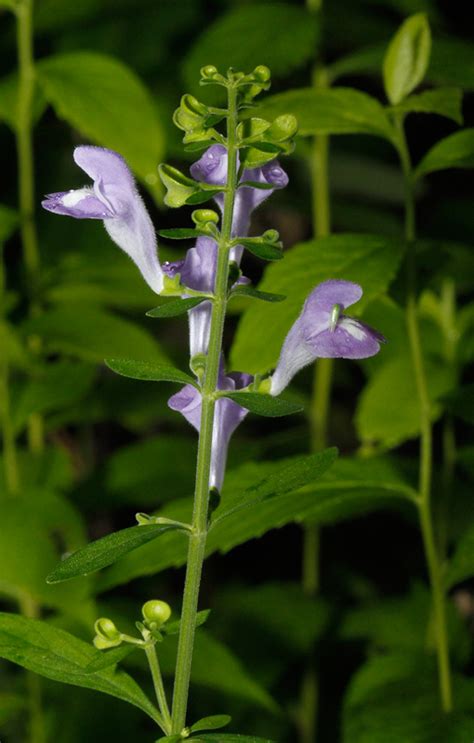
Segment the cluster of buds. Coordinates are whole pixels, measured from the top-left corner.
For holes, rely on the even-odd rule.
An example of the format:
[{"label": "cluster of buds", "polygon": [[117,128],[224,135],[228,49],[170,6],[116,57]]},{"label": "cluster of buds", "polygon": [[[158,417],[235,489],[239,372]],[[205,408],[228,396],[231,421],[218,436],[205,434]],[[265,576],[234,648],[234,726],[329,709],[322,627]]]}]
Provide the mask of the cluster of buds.
[{"label": "cluster of buds", "polygon": [[94,626],[95,634],[93,641],[94,646],[100,650],[105,650],[117,647],[123,643],[144,647],[148,646],[150,642],[154,643],[162,639],[161,630],[171,617],[171,608],[167,603],[161,600],[149,600],[142,607],[142,621],[136,622],[136,627],[140,632],[141,638],[133,637],[120,631],[112,620],[108,618],[100,618],[96,621]]}]

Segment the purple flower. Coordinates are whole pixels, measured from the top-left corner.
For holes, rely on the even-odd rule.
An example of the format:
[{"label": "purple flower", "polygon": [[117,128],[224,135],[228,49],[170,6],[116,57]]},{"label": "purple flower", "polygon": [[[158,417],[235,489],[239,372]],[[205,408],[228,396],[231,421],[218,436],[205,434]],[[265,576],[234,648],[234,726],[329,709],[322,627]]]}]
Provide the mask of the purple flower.
[{"label": "purple flower", "polygon": [[88,218],[103,220],[105,228],[112,239],[137,265],[147,283],[157,294],[163,290],[163,272],[158,259],[156,237],[153,225],[143,202],[137,190],[134,179],[124,160],[118,153],[104,148],[92,146],[79,146],[74,151],[74,160],[93,180],[93,185],[74,190],[50,194],[42,203],[43,207],[52,212],[81,219]]},{"label": "purple flower", "polygon": [[[230,399],[224,398],[219,398],[216,403],[215,410],[209,487],[216,487],[219,491],[223,484],[229,441],[236,428],[249,412]],[[201,394],[193,385],[187,385],[168,400],[169,407],[181,413],[190,424],[199,432],[201,420]],[[252,375],[236,372],[226,376],[221,365],[218,382],[218,389],[230,391],[245,388],[253,379]]]},{"label": "purple flower", "polygon": [[362,288],[357,284],[348,281],[335,279],[320,283],[308,296],[300,315],[291,328],[284,342],[276,369],[271,378],[271,395],[278,395],[289,383],[298,371],[318,358],[337,358],[362,359],[375,355],[380,349],[380,343],[385,342],[384,337],[366,324],[342,314],[344,310],[359,300],[363,293]]},{"label": "purple flower", "polygon": [[[278,188],[284,188],[288,183],[288,176],[276,160],[257,168],[244,170],[240,181],[251,181],[273,186],[271,189],[261,189],[243,186],[237,190],[234,206],[232,229],[233,236],[247,236],[252,212]],[[211,146],[196,163],[191,166],[190,171],[193,178],[214,185],[225,184],[227,179],[227,149],[222,145],[217,144]],[[230,259],[240,263],[243,247],[237,246],[231,250]],[[222,212],[224,200],[223,194],[219,194],[214,198]]]}]

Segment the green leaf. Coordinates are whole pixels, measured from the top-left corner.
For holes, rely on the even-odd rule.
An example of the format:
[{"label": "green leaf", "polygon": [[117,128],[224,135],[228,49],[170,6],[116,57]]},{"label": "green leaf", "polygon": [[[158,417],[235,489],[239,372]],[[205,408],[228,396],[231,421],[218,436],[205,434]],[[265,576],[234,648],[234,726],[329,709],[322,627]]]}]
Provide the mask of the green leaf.
[{"label": "green leaf", "polygon": [[[420,434],[420,407],[416,389],[415,374],[407,346],[406,346],[403,354],[389,361],[373,374],[359,399],[356,415],[356,423],[358,434],[362,440],[372,444],[377,443],[383,447],[393,447]],[[431,420],[436,420],[442,412],[442,407],[438,401],[452,388],[454,381],[452,370],[435,359],[425,359],[425,365],[429,396],[431,400]]]},{"label": "green leaf", "polygon": [[276,365],[284,339],[292,324],[296,320],[309,293],[318,283],[328,279],[341,278],[360,283],[364,290],[364,296],[355,308],[351,308],[351,314],[356,314],[378,295],[385,291],[396,274],[403,252],[403,242],[378,236],[357,234],[339,234],[299,244],[286,252],[284,261],[273,264],[266,269],[259,289],[280,292],[287,296],[286,301],[276,305],[252,303],[241,318],[231,353],[231,367],[237,369],[245,369],[252,373],[267,371]]},{"label": "green leaf", "polygon": [[185,239],[194,239],[200,236],[205,236],[209,233],[202,230],[190,228],[173,228],[171,229],[160,230],[158,233],[161,237],[178,240]]},{"label": "green leaf", "polygon": [[425,14],[419,13],[408,18],[401,26],[391,41],[386,53],[383,65],[383,72],[385,91],[390,102],[396,105],[409,95],[422,81],[426,74],[429,64],[431,48],[431,34],[429,24]]},{"label": "green leaf", "polygon": [[260,238],[239,238],[239,245],[243,245],[247,250],[257,257],[264,260],[271,261],[280,260],[283,256],[282,249],[273,243],[264,240]]},{"label": "green leaf", "polygon": [[113,533],[91,543],[67,557],[47,576],[47,583],[52,584],[68,580],[95,572],[114,563],[129,552],[134,550],[170,530],[180,530],[178,526],[169,524],[165,525],[153,524],[141,526],[134,526]]},{"label": "green leaf", "polygon": [[454,554],[449,562],[445,579],[447,588],[450,588],[459,583],[470,578],[474,575],[474,527],[470,526],[462,536],[457,545]]},{"label": "green leaf", "polygon": [[147,381],[167,381],[187,384],[191,384],[196,387],[196,381],[189,375],[176,368],[163,364],[139,361],[134,359],[112,359],[110,358],[105,360],[106,365],[113,371],[118,374],[133,379]]},{"label": "green leaf", "polygon": [[190,730],[193,732],[217,729],[227,726],[231,721],[231,716],[227,715],[214,715],[202,718],[190,726]]},{"label": "green leaf", "polygon": [[258,415],[269,417],[280,417],[300,412],[304,409],[300,404],[278,397],[256,393],[248,392],[236,392],[223,395],[232,400],[248,410]]},{"label": "green leaf", "polygon": [[252,736],[233,734],[201,734],[198,738],[194,737],[191,739],[196,743],[275,743],[275,741]]},{"label": "green leaf", "polygon": [[204,65],[212,64],[225,72],[229,66],[249,73],[256,65],[268,65],[275,77],[288,75],[314,57],[317,50],[318,32],[318,18],[302,8],[282,3],[272,3],[271,7],[263,3],[252,3],[251,5],[232,8],[228,13],[219,15],[217,20],[200,35],[185,60],[184,70],[187,86],[196,90],[197,71]]},{"label": "green leaf", "polygon": [[[181,626],[181,619],[176,621],[167,623],[160,629],[166,636],[179,634]],[[207,620],[210,614],[210,610],[202,610],[197,612],[195,626],[197,628],[203,625]]]},{"label": "green leaf", "polygon": [[474,734],[474,717],[472,713],[472,698],[474,687],[472,680],[453,674],[454,694],[456,701],[455,713],[446,714],[440,707],[436,666],[434,660],[413,654],[377,655],[359,670],[352,681],[346,699],[343,720],[343,743],[376,743],[383,740],[392,743],[460,743],[471,740]]},{"label": "green leaf", "polygon": [[80,51],[55,55],[41,60],[36,64],[37,79],[47,100],[52,104],[57,114],[87,137],[97,143],[118,151],[147,186],[155,193],[158,185],[157,166],[163,155],[164,139],[157,109],[150,93],[141,81],[131,69],[115,58],[94,52]]},{"label": "green leaf", "polygon": [[267,118],[272,118],[285,113],[291,113],[298,121],[298,134],[305,136],[324,134],[369,134],[392,140],[394,136],[394,131],[387,114],[382,105],[374,98],[356,89],[342,88],[320,89],[306,88],[290,91],[266,98],[258,109],[258,114]]},{"label": "green leaf", "polygon": [[452,168],[474,168],[474,127],[455,133],[436,143],[423,158],[416,168],[415,173],[416,178],[431,172]]},{"label": "green leaf", "polygon": [[412,95],[405,99],[393,108],[395,111],[403,113],[427,113],[437,114],[451,119],[460,125],[463,123],[462,108],[462,90],[458,88],[439,88]]},{"label": "green leaf", "polygon": [[161,361],[166,359],[152,335],[137,325],[105,310],[92,307],[85,307],[81,304],[68,304],[51,309],[34,318],[25,322],[22,327],[26,335],[37,334],[43,339],[46,351],[53,353],[60,352],[91,362],[102,362],[105,357],[133,357],[145,361]]},{"label": "green leaf", "polygon": [[[0,121],[4,121],[14,132],[16,130],[18,118],[18,75],[16,72],[0,79]],[[40,89],[35,85],[33,96],[32,110],[33,125],[40,119],[45,110],[47,103]]]},{"label": "green leaf", "polygon": [[287,298],[282,294],[278,294],[260,291],[254,287],[249,285],[237,284],[232,290],[230,297],[231,298],[235,296],[241,296],[254,298],[273,303],[283,301]]},{"label": "green leaf", "polygon": [[45,622],[26,618],[12,614],[2,614],[0,616],[0,656],[29,670],[53,680],[72,685],[92,689],[119,698],[139,708],[155,721],[159,720],[158,712],[132,678],[122,671],[109,668],[91,675],[84,670],[101,653],[88,644],[78,639],[72,635]]},{"label": "green leaf", "polygon": [[25,714],[25,709],[27,706],[27,699],[18,694],[16,694],[5,692],[0,692],[0,725],[6,725],[7,722],[18,717],[20,713]]},{"label": "green leaf", "polygon": [[146,313],[147,316],[155,318],[168,318],[182,315],[200,304],[208,298],[202,297],[190,297],[192,298],[180,299],[174,299],[162,304]]},{"label": "green leaf", "polygon": [[96,673],[112,666],[116,665],[139,648],[135,645],[129,644],[125,644],[106,650],[100,651],[100,654],[91,661],[84,670],[85,673]]},{"label": "green leaf", "polygon": [[82,400],[90,390],[95,378],[95,370],[91,365],[68,361],[58,361],[52,365],[44,367],[38,374],[32,376],[20,390],[13,409],[13,422],[17,433],[25,426],[30,415],[34,413],[45,413],[61,410]]}]

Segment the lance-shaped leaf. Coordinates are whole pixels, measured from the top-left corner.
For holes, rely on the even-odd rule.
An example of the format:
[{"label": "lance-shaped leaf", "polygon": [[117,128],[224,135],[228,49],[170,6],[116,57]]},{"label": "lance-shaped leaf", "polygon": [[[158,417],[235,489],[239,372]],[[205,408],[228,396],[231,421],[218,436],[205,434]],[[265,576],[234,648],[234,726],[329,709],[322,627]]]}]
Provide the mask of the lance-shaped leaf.
[{"label": "lance-shaped leaf", "polygon": [[269,261],[279,260],[284,256],[281,248],[278,244],[265,240],[266,239],[255,237],[257,238],[239,238],[238,243],[246,248],[250,252],[258,258]]},{"label": "lance-shaped leaf", "polygon": [[264,739],[256,737],[237,734],[212,734],[202,733],[197,737],[193,737],[191,740],[195,743],[275,743],[275,741],[268,739]]},{"label": "lance-shaped leaf", "polygon": [[415,178],[432,172],[452,168],[474,168],[474,128],[469,128],[451,135],[438,142],[431,148],[418,165],[415,171]]},{"label": "lance-shaped leaf", "polygon": [[215,715],[202,718],[195,722],[189,729],[193,732],[203,731],[217,729],[227,726],[230,723],[232,718],[228,715]]},{"label": "lance-shaped leaf", "polygon": [[401,102],[424,78],[429,64],[431,48],[431,35],[427,17],[420,12],[408,18],[401,26],[390,43],[384,60],[383,71],[385,90],[389,101],[395,105]]},{"label": "lance-shaped leaf", "polygon": [[183,239],[195,239],[200,236],[205,236],[209,234],[207,231],[197,229],[189,228],[174,228],[170,229],[160,230],[158,234],[162,237],[170,239],[180,240]]},{"label": "lance-shaped leaf", "polygon": [[106,669],[90,675],[85,669],[101,654],[90,644],[82,641],[70,634],[43,621],[25,618],[14,614],[0,613],[0,656],[29,670],[53,680],[98,691],[126,701],[139,708],[156,722],[160,722],[160,715],[156,709],[133,679],[126,673],[112,669]]},{"label": "lance-shaped leaf", "polygon": [[254,413],[266,417],[280,417],[300,412],[303,410],[303,406],[297,403],[278,397],[274,397],[264,394],[249,392],[236,392],[223,395],[233,400],[241,406]]},{"label": "lance-shaped leaf", "polygon": [[112,666],[115,666],[127,657],[133,652],[139,649],[137,645],[125,643],[107,650],[100,651],[100,654],[91,661],[84,670],[85,673],[96,673]]},{"label": "lance-shaped leaf", "polygon": [[78,550],[61,562],[47,577],[47,582],[51,584],[60,582],[95,572],[114,563],[124,555],[169,531],[176,530],[184,531],[178,524],[154,524],[149,525],[130,527],[108,535],[101,539],[95,541],[83,548]]},{"label": "lance-shaped leaf", "polygon": [[155,318],[166,318],[179,316],[184,314],[204,301],[209,301],[209,297],[191,297],[191,298],[172,300],[165,303],[147,312],[146,315]]},{"label": "lance-shaped leaf", "polygon": [[286,295],[261,291],[252,286],[243,284],[237,284],[232,290],[230,297],[239,296],[249,297],[268,302],[280,302],[286,300]]},{"label": "lance-shaped leaf", "polygon": [[137,361],[130,359],[106,359],[105,362],[110,369],[119,375],[138,380],[147,381],[167,381],[179,383],[196,385],[195,380],[189,375],[176,368],[166,365],[157,363]]},{"label": "lance-shaped leaf", "polygon": [[[160,630],[165,636],[179,634],[181,626],[181,620],[177,620],[172,622],[168,622],[161,627]],[[210,614],[210,610],[202,610],[197,613],[195,623],[195,628],[202,626],[207,620]]]}]

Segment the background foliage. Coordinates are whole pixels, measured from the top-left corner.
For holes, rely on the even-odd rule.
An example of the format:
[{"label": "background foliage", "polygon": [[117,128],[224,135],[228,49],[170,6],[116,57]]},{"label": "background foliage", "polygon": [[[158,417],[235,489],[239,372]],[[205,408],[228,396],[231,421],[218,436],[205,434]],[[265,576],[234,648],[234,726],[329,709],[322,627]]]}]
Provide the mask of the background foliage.
[{"label": "background foliage", "polygon": [[[290,458],[310,452],[311,369],[300,375],[290,395],[307,410],[280,423],[250,416],[232,443],[224,497],[226,509],[246,499],[245,515],[231,515],[211,532],[201,604],[212,613],[197,637],[191,719],[223,710],[232,714],[234,729],[283,742],[297,739],[300,682],[310,657],[317,663],[320,692],[317,740],[348,743],[456,743],[474,738],[472,644],[474,551],[473,343],[473,132],[474,46],[466,35],[470,26],[459,5],[429,0],[332,0],[319,19],[300,3],[199,1],[149,0],[38,0],[34,22],[36,67],[34,148],[37,195],[82,184],[71,157],[73,145],[88,140],[121,151],[137,175],[157,227],[175,227],[177,217],[163,206],[156,165],[164,160],[183,166],[183,151],[170,119],[183,89],[205,97],[196,85],[200,65],[271,66],[274,84],[263,110],[269,117],[290,111],[299,118],[300,135],[294,157],[285,161],[291,182],[254,216],[254,233],[276,226],[288,252],[285,260],[266,269],[260,288],[289,296],[285,302],[268,304],[235,298],[228,332],[236,330],[231,367],[255,372],[269,370],[308,290],[321,280],[340,276],[363,284],[365,297],[356,310],[390,339],[379,356],[360,364],[336,361],[327,439],[342,455],[318,482],[293,479]],[[17,497],[9,497],[7,447],[0,462],[0,599],[7,616],[0,631],[1,654],[34,670],[46,662],[53,680],[74,674],[75,689],[32,676],[2,660],[0,668],[1,741],[27,740],[27,719],[41,695],[47,739],[61,743],[151,740],[156,731],[136,707],[147,712],[147,703],[128,675],[116,677],[108,667],[89,674],[93,620],[102,614],[132,628],[140,603],[152,596],[168,600],[178,617],[186,546],[182,535],[171,531],[89,578],[56,585],[44,583],[61,555],[131,523],[136,510],[161,508],[168,518],[187,518],[194,477],[195,436],[166,405],[168,387],[116,377],[101,363],[106,356],[186,365],[186,329],[184,317],[163,322],[144,315],[157,301],[127,258],[108,241],[100,224],[56,219],[37,211],[41,266],[26,268],[19,232],[15,132],[19,124],[14,18],[0,1],[0,143],[1,173],[0,239],[4,245],[5,288],[0,299],[0,359],[2,415],[7,401],[22,472]],[[381,63],[389,40],[407,15],[426,11],[433,31],[432,59],[422,86],[400,102],[400,93],[421,80],[384,77],[392,105],[407,113],[407,132],[417,176],[419,305],[434,432],[434,509],[444,558],[456,706],[452,716],[440,713],[425,559],[411,502],[416,486],[420,415],[403,311],[406,300],[403,217],[404,186],[387,116]],[[312,135],[331,135],[330,172],[333,235],[314,240],[309,160]],[[301,587],[301,523],[322,523],[320,595],[308,595]],[[43,617],[50,628],[27,643],[12,612]],[[310,88],[313,64],[323,55],[329,89]],[[165,676],[172,674],[175,646],[171,636],[159,650]],[[134,654],[124,660],[124,669],[147,686],[142,660]],[[244,272],[258,282],[262,264],[247,254]],[[61,655],[61,629],[80,638]],[[179,257],[176,247],[163,240],[161,255]],[[45,427],[41,445],[34,445],[38,424]],[[92,695],[89,686],[111,696]]]}]

